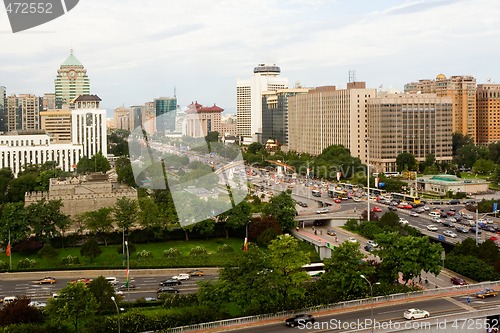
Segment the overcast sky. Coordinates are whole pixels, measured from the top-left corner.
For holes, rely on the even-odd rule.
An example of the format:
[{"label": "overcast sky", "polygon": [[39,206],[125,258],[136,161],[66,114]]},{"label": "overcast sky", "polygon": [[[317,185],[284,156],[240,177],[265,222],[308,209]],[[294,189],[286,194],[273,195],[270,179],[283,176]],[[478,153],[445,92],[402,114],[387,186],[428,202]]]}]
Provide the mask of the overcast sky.
[{"label": "overcast sky", "polygon": [[103,108],[111,109],[123,105],[137,105],[161,96],[173,96],[175,86],[180,106],[196,100],[203,105],[216,104],[230,112],[235,113],[236,78],[246,79],[253,75],[253,67],[260,63],[274,63],[281,67],[282,76],[287,77],[291,87],[298,80],[304,86],[334,85],[344,89],[350,70],[356,70],[356,81],[367,81],[367,87],[402,90],[405,83],[425,78],[434,78],[440,73],[447,75],[474,75],[479,83],[493,82],[500,83],[500,0],[266,0],[188,0],[176,1],[154,0],[82,0],[73,10],[49,23],[15,34],[11,32],[5,10],[0,9],[0,85],[7,86],[7,94],[54,92],[55,73],[73,47],[75,55],[87,69],[91,85],[91,93],[101,96]]}]

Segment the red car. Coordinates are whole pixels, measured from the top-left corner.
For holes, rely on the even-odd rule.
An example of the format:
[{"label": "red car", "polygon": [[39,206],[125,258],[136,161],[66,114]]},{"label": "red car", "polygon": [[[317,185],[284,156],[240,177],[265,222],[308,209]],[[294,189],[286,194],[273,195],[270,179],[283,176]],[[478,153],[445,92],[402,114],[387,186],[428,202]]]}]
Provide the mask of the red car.
[{"label": "red car", "polygon": [[467,285],[468,283],[463,279],[459,277],[456,276],[451,278],[451,282],[455,285]]},{"label": "red car", "polygon": [[341,203],[341,199],[337,198],[333,200],[335,201],[333,202],[337,203]]},{"label": "red car", "polygon": [[456,213],[453,211],[448,211],[447,214],[449,216],[454,216]]},{"label": "red car", "polygon": [[372,212],[382,212],[382,209],[378,207],[373,207],[372,210]]}]

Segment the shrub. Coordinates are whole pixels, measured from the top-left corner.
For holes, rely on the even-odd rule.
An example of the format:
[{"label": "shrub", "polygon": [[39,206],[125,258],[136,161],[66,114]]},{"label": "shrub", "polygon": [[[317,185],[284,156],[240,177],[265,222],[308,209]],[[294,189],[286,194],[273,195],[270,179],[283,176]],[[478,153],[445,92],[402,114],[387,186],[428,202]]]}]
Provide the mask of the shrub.
[{"label": "shrub", "polygon": [[17,268],[20,269],[26,269],[35,268],[38,264],[36,260],[28,258],[27,258],[20,260],[17,265]]},{"label": "shrub", "polygon": [[53,259],[57,257],[58,253],[58,252],[50,243],[46,243],[38,252],[37,255],[42,258]]},{"label": "shrub", "polygon": [[61,265],[66,266],[72,265],[76,265],[80,264],[80,262],[79,257],[75,257],[75,256],[68,255],[67,257],[63,257],[61,260]]},{"label": "shrub", "polygon": [[151,251],[143,250],[139,252],[137,252],[137,255],[138,259],[146,259],[153,258],[153,255]]},{"label": "shrub", "polygon": [[[134,253],[136,251],[136,247],[134,243],[128,242],[128,247],[129,253]],[[125,252],[123,252],[123,245],[120,245],[117,249],[117,251],[120,255],[124,253],[126,254],[127,248],[127,246],[125,246]]]},{"label": "shrub", "polygon": [[203,247],[199,246],[196,247],[191,249],[190,251],[190,255],[192,256],[207,255],[208,253],[207,249]]},{"label": "shrub", "polygon": [[234,251],[234,249],[230,246],[226,245],[228,244],[223,244],[223,245],[218,247],[217,252],[220,253],[233,253]]},{"label": "shrub", "polygon": [[80,255],[90,258],[91,262],[98,256],[102,253],[102,251],[99,246],[96,240],[92,238],[90,239],[89,239],[84,243],[80,249]]},{"label": "shrub", "polygon": [[9,269],[10,266],[8,262],[4,262],[0,260],[0,269]]},{"label": "shrub", "polygon": [[180,250],[176,248],[171,248],[169,249],[164,251],[163,254],[164,257],[172,258],[176,257],[180,257],[182,254]]}]

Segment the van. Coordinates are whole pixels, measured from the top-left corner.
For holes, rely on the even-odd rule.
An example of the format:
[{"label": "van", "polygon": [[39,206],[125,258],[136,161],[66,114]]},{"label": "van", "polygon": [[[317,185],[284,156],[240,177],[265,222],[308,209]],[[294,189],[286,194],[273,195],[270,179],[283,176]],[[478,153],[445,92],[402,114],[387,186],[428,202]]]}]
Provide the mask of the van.
[{"label": "van", "polygon": [[8,297],[4,297],[3,302],[4,304],[8,304],[13,302],[17,300],[17,297],[15,296],[6,296]]},{"label": "van", "polygon": [[441,217],[441,214],[437,212],[431,212],[430,214],[429,212],[429,216],[432,218],[433,217],[437,218]]},{"label": "van", "polygon": [[119,282],[116,277],[106,277],[105,280],[111,284],[113,285],[117,285]]}]

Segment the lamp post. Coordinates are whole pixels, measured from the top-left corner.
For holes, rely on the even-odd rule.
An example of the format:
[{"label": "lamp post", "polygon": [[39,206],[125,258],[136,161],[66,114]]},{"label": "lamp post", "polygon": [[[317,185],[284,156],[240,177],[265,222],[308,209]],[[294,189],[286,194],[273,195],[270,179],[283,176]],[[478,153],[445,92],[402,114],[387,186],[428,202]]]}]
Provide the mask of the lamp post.
[{"label": "lamp post", "polygon": [[[363,275],[361,273],[360,277],[364,279],[369,285],[370,287],[371,297],[371,318],[370,316],[371,324],[371,332],[374,332],[374,325],[373,306],[373,286],[371,282]],[[381,282],[377,282],[373,285],[379,285],[380,283]]]},{"label": "lamp post", "polygon": [[367,154],[367,221],[370,222],[370,163],[370,159],[369,148],[371,139],[368,137],[366,137],[365,142],[366,140]]},{"label": "lamp post", "polygon": [[129,287],[130,283],[129,278],[129,252],[128,241],[125,241],[126,251],[127,266],[126,271],[126,278],[127,296],[127,301],[129,298]]},{"label": "lamp post", "polygon": [[114,302],[117,312],[118,329],[118,333],[122,332],[121,331],[120,318],[120,314],[118,306],[116,300],[114,296],[111,296],[111,300]]}]

